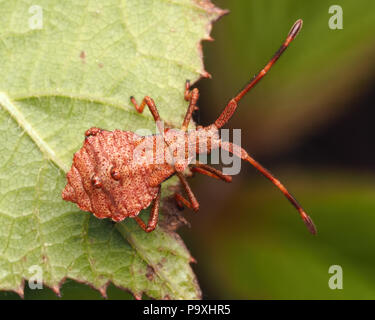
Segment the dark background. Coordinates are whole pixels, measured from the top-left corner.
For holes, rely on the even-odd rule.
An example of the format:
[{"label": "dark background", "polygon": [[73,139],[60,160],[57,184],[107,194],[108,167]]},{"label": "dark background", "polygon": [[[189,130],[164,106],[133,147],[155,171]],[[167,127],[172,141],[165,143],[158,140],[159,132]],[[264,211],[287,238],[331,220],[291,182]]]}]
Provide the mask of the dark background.
[{"label": "dark background", "polygon": [[[206,125],[213,121],[227,102],[257,72],[263,67],[284,39],[293,23],[300,17],[305,21],[302,31],[273,69],[241,103],[238,111],[227,127],[242,129],[242,146],[286,185],[313,218],[318,228],[317,237],[308,233],[296,212],[277,189],[246,163],[242,163],[242,169],[230,185],[204,176],[194,178],[191,185],[202,205],[199,213],[184,210],[192,228],[183,227],[179,232],[198,263],[193,266],[200,282],[204,298],[249,299],[375,299],[375,236],[375,158],[373,121],[374,117],[375,85],[375,2],[371,0],[341,1],[255,0],[216,1],[215,4],[232,12],[214,24],[212,35],[215,41],[203,43],[205,65],[212,78],[199,81],[197,87],[201,90],[199,124]],[[101,299],[100,294],[84,285],[69,281],[61,288],[64,299]],[[335,3],[343,7],[343,30],[332,30],[328,27],[329,7]],[[343,290],[331,290],[328,286],[329,275],[328,270],[331,265],[340,265],[343,270]],[[26,289],[25,298],[58,298],[48,289],[35,292]],[[108,296],[113,299],[130,298],[129,294],[110,285]],[[0,293],[2,298],[16,298],[15,293]]]}]

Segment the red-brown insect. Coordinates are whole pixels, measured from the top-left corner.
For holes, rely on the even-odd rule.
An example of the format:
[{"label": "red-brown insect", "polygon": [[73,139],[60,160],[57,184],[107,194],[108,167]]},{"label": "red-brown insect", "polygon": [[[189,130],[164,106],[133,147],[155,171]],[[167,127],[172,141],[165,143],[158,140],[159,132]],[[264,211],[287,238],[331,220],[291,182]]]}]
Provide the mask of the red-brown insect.
[{"label": "red-brown insect", "polygon": [[[316,234],[316,229],[311,219],[284,186],[267,170],[251,157],[241,147],[231,143],[221,141],[219,131],[229,120],[235,111],[241,98],[265,75],[286,49],[292,40],[296,37],[302,26],[302,20],[298,20],[293,26],[283,44],[268,63],[245,87],[238,95],[231,99],[215,122],[207,127],[198,127],[193,130],[188,130],[188,126],[197,102],[199,95],[198,89],[190,90],[189,82],[186,83],[185,98],[190,103],[180,130],[164,129],[161,124],[159,114],[154,102],[151,98],[146,96],[139,107],[132,96],[131,100],[137,111],[141,113],[147,105],[158,127],[159,134],[144,136],[140,136],[132,132],[118,130],[108,131],[93,127],[85,132],[86,137],[83,147],[75,153],[71,169],[67,174],[68,182],[62,194],[64,200],[75,202],[82,210],[89,211],[99,218],[110,218],[116,221],[121,221],[127,217],[134,218],[143,230],[149,232],[155,229],[158,219],[161,185],[164,181],[173,175],[177,175],[188,197],[188,201],[178,192],[175,197],[179,205],[184,205],[196,211],[199,209],[199,204],[182,172],[188,167],[193,171],[230,182],[231,177],[207,165],[192,162],[196,155],[205,152],[209,152],[214,149],[221,148],[250,163],[282,191],[287,198],[298,211],[311,233]],[[138,216],[139,212],[152,204],[151,214],[147,226]],[[177,141],[182,141],[182,145],[188,146],[187,151],[179,155],[170,147]],[[135,159],[134,155],[140,145],[146,145],[145,149],[141,148],[140,158]],[[208,141],[205,147],[199,141]],[[146,149],[154,151],[150,156]]]}]

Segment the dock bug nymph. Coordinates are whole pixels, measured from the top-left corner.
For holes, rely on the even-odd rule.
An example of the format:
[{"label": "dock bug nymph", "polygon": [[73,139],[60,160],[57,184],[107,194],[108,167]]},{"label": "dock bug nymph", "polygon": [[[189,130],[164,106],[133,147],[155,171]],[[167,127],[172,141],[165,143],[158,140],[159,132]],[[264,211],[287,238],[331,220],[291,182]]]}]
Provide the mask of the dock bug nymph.
[{"label": "dock bug nymph", "polygon": [[[172,175],[177,175],[187,195],[188,200],[178,193],[174,196],[179,205],[184,205],[196,211],[199,209],[199,204],[182,172],[188,167],[193,171],[197,172],[229,182],[231,177],[212,167],[205,164],[190,162],[198,154],[220,148],[250,163],[276,186],[299,212],[303,220],[312,234],[317,232],[311,219],[279,180],[255,160],[241,147],[229,142],[220,141],[219,131],[229,120],[237,108],[239,102],[267,73],[298,34],[302,26],[302,20],[298,20],[291,29],[286,39],[279,49],[268,63],[226,106],[214,123],[206,127],[197,127],[192,130],[187,130],[199,96],[198,88],[190,90],[189,82],[186,83],[185,99],[190,102],[180,130],[172,130],[162,127],[160,117],[154,101],[147,95],[139,106],[132,96],[131,101],[138,112],[142,113],[147,104],[160,132],[154,135],[140,136],[132,132],[119,130],[108,131],[93,127],[85,132],[86,138],[81,149],[75,153],[72,166],[67,175],[68,182],[62,194],[63,199],[75,203],[83,210],[92,212],[97,218],[110,218],[115,221],[121,221],[127,217],[134,218],[141,228],[147,232],[153,231],[157,225],[159,210],[161,190],[161,184]],[[182,139],[182,145],[188,145],[188,152],[184,152],[172,161],[135,161],[133,157],[135,150],[140,142],[148,142],[153,150],[162,140],[162,155],[171,154],[171,146],[176,140],[176,136]],[[150,217],[147,226],[138,216],[139,212],[151,205]],[[210,138],[205,150],[201,150],[197,141],[203,141]]]}]

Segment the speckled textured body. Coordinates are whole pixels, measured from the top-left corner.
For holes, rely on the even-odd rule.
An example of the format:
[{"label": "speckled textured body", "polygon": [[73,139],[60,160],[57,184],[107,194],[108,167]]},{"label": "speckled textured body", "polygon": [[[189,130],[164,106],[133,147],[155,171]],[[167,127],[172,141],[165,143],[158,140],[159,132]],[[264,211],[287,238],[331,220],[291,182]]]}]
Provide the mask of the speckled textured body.
[{"label": "speckled textured body", "polygon": [[[213,137],[209,141],[219,147],[217,129],[211,126],[197,130],[185,131],[171,129],[164,132],[164,137],[160,134],[145,136],[140,136],[132,132],[118,130],[108,131],[97,128],[91,128],[86,133],[86,138],[81,149],[75,153],[72,166],[67,175],[68,182],[62,194],[64,200],[75,202],[82,210],[92,212],[97,218],[110,218],[117,222],[129,217],[134,217],[143,209],[147,208],[158,193],[158,186],[177,171],[184,171],[196,154],[206,151],[206,145],[198,142],[205,140],[208,135]],[[189,147],[180,152],[178,147],[185,144]]]},{"label": "speckled textured body", "polygon": [[[190,82],[186,81],[184,97],[189,104],[181,129],[164,129],[155,102],[149,96],[145,96],[140,106],[134,97],[129,97],[138,113],[142,113],[146,105],[155,121],[159,134],[147,136],[140,136],[132,132],[118,130],[108,131],[93,127],[85,132],[86,138],[83,146],[74,156],[73,163],[71,169],[67,174],[68,182],[62,194],[63,199],[75,203],[83,210],[92,212],[97,218],[110,218],[117,222],[129,217],[133,218],[145,232],[152,232],[157,226],[161,196],[161,183],[176,173],[188,197],[188,201],[180,193],[176,192],[175,197],[178,206],[187,206],[195,211],[199,211],[199,204],[184,175],[183,171],[188,167],[193,171],[231,183],[231,177],[218,170],[203,163],[193,161],[196,155],[202,153],[209,153],[214,149],[220,148],[248,162],[258,170],[278,188],[298,211],[311,233],[316,234],[316,229],[311,219],[283,184],[239,146],[229,142],[221,141],[219,131],[230,119],[238,107],[238,103],[267,73],[297,35],[302,26],[302,20],[298,20],[291,29],[282,45],[265,67],[232,99],[228,103],[214,123],[206,127],[198,127],[193,130],[187,130],[199,97],[199,92],[197,88],[190,90]],[[152,203],[149,219],[147,224],[137,215],[141,210],[146,208]]]},{"label": "speckled textured body", "polygon": [[[68,182],[62,194],[64,200],[75,202],[82,210],[92,212],[97,218],[111,218],[115,221],[120,221],[127,217],[133,217],[138,214],[140,210],[147,208],[158,193],[158,185],[173,173],[173,167],[167,164],[158,165],[158,169],[152,164],[146,164],[133,160],[134,150],[142,138],[133,132],[117,130],[113,131],[98,130],[95,134],[88,134],[81,149],[75,153],[71,169],[67,175]],[[95,187],[95,178],[99,184]]]}]

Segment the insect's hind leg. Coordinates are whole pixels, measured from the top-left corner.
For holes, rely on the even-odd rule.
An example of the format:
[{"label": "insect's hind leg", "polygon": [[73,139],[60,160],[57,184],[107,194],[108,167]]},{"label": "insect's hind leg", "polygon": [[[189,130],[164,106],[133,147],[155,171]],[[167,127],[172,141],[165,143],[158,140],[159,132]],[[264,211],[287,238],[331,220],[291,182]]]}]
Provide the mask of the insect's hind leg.
[{"label": "insect's hind leg", "polygon": [[180,180],[180,181],[188,196],[190,202],[190,206],[187,207],[194,209],[192,210],[197,211],[199,210],[199,204],[187,181],[184,175],[180,172],[176,172],[176,174]]},{"label": "insect's hind leg", "polygon": [[229,183],[230,182],[232,182],[232,177],[228,175],[223,174],[222,171],[208,165],[199,163],[198,163],[191,165],[191,171],[203,174],[211,177],[217,179],[222,180]]},{"label": "insect's hind leg", "polygon": [[192,206],[190,202],[179,193],[177,191],[174,196],[174,198],[179,208],[184,208],[184,206],[189,208],[192,209]]},{"label": "insect's hind leg", "polygon": [[146,225],[141,218],[137,216],[133,218],[135,219],[135,220],[142,229],[146,232],[150,232],[154,230],[155,229],[158,222],[159,211],[160,203],[161,190],[161,186],[159,186],[159,188],[157,196],[154,200],[152,205],[151,210],[150,216],[148,222],[146,227]]}]

